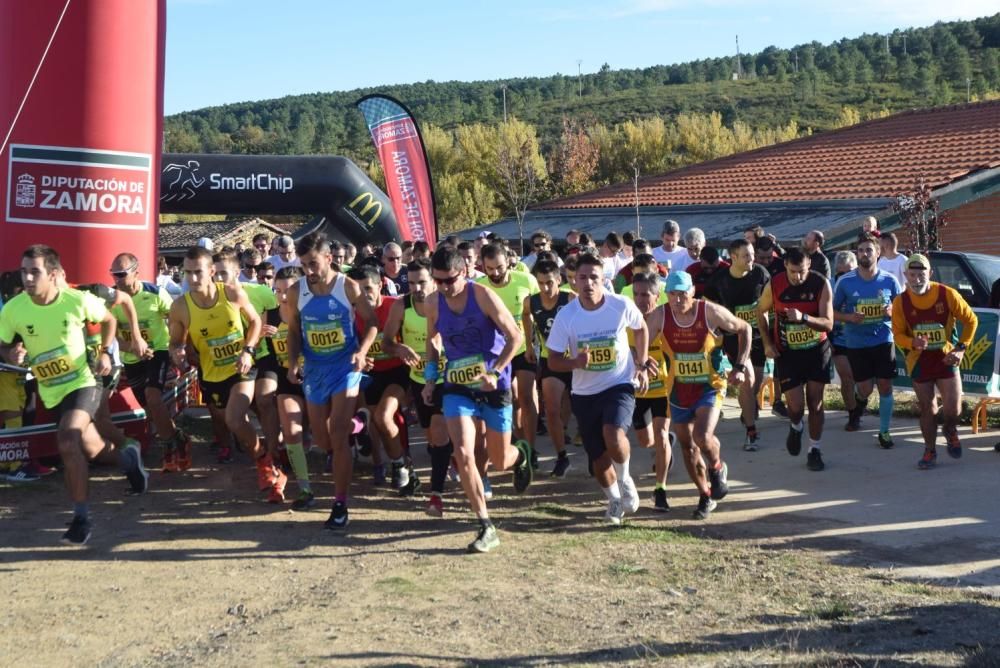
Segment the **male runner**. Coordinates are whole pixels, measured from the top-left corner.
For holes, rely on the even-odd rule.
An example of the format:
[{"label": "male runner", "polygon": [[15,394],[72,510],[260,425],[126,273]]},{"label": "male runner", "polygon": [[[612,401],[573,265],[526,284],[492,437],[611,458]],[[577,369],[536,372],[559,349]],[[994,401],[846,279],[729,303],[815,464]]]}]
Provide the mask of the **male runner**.
[{"label": "male runner", "polygon": [[721,457],[721,444],[715,433],[725,392],[726,380],[722,373],[722,355],[720,330],[738,335],[738,349],[728,382],[738,385],[750,379],[748,364],[752,337],[749,324],[717,304],[695,298],[693,280],[689,273],[677,270],[668,276],[666,288],[669,294],[669,309],[664,310],[662,333],[662,346],[669,365],[672,383],[669,394],[671,416],[674,432],[681,444],[685,466],[700,495],[693,517],[700,520],[707,519],[719,501],[728,494],[728,468]]},{"label": "male runner", "polygon": [[894,446],[890,431],[894,400],[892,382],[896,375],[895,349],[891,324],[892,302],[902,289],[893,275],[878,268],[880,249],[879,240],[866,232],[859,237],[856,249],[858,268],[840,277],[834,289],[833,305],[835,321],[843,322],[847,351],[861,406],[865,407],[876,383],[879,391],[880,426],[878,436],[879,445],[886,450]]},{"label": "male runner", "polygon": [[[958,367],[969,344],[973,342],[979,319],[961,295],[951,287],[929,280],[931,267],[928,258],[921,254],[913,254],[906,261],[907,289],[893,300],[892,318],[894,341],[906,354],[906,367],[911,376],[920,407],[920,426],[925,445],[925,451],[917,466],[924,471],[936,465],[937,416],[938,412],[935,390],[941,395],[943,418],[942,431],[946,440],[946,449],[949,456],[956,459],[963,455],[956,427],[961,410],[962,385]],[[960,339],[956,326],[961,323]]]},{"label": "male runner", "polygon": [[[636,433],[639,444],[644,448],[654,448],[655,481],[654,492],[654,509],[664,513],[670,509],[666,494],[666,480],[672,461],[668,391],[668,368],[662,347],[662,337],[654,335],[663,329],[664,309],[659,308],[663,285],[657,272],[634,274],[630,287],[634,293],[634,302],[644,317],[648,330],[651,334],[648,350],[649,359],[656,363],[655,371],[652,364],[648,368],[648,387],[645,393],[637,393],[632,418],[632,426]],[[634,334],[629,330],[630,346],[634,346]]]},{"label": "male runner", "polygon": [[442,495],[453,451],[453,447],[442,411],[442,398],[441,393],[443,377],[438,378],[431,404],[425,403],[420,395],[424,385],[424,371],[428,358],[427,347],[434,346],[440,351],[440,339],[430,343],[427,339],[426,306],[427,301],[436,297],[430,262],[426,260],[418,260],[407,264],[409,294],[393,303],[384,326],[383,338],[386,342],[386,351],[397,356],[407,365],[409,384],[419,422],[426,434],[431,465],[431,493],[425,510],[428,515],[439,517],[443,515]]},{"label": "male runner", "polygon": [[162,394],[170,367],[170,356],[168,351],[169,333],[166,322],[173,301],[167,292],[154,284],[138,280],[139,262],[134,254],[122,253],[114,258],[110,271],[118,291],[130,296],[137,316],[141,337],[148,346],[144,355],[137,355],[131,348],[133,341],[129,319],[124,308],[117,306],[110,310],[117,320],[117,336],[122,345],[120,353],[127,382],[138,401],[148,413],[163,452],[162,470],[166,472],[188,470],[191,465],[190,441],[188,437],[176,427],[162,398]]},{"label": "male runner", "polygon": [[[377,269],[369,264],[349,270],[348,277],[356,282],[375,313],[378,332],[367,354],[372,366],[366,371],[372,380],[364,390],[364,402],[371,413],[373,423],[379,435],[391,463],[391,486],[402,496],[412,496],[420,486],[419,480],[405,461],[400,427],[394,418],[404,402],[409,384],[409,368],[399,357],[395,356],[392,346],[397,340],[385,338],[384,332],[391,309],[399,297],[385,296],[381,293],[382,279]],[[359,319],[358,330],[363,326]]]},{"label": "male runner", "polygon": [[[296,251],[306,276],[288,291],[285,318],[288,324],[289,381],[303,384],[314,444],[332,453],[335,498],[331,513],[325,524],[326,529],[336,531],[345,530],[349,522],[348,493],[352,475],[353,457],[348,443],[361,377],[369,350],[377,334],[375,314],[357,283],[339,272],[333,260],[330,241],[322,233],[310,233],[297,242]],[[364,327],[357,332],[355,328],[355,311],[359,314]],[[300,353],[304,358],[304,370],[299,360]]]},{"label": "male runner", "polygon": [[574,299],[574,294],[561,290],[561,276],[559,267],[555,261],[541,259],[532,264],[532,273],[541,291],[525,298],[522,321],[527,340],[537,341],[540,351],[540,359],[536,359],[534,344],[526,345],[525,358],[528,364],[535,365],[540,369],[543,405],[550,438],[557,454],[557,458],[550,476],[563,478],[571,466],[565,447],[565,426],[562,415],[563,395],[571,387],[572,373],[553,371],[549,364],[550,352],[546,344],[554,321],[559,311]]},{"label": "male runner", "polygon": [[775,275],[763,291],[758,303],[757,324],[766,355],[774,360],[781,391],[786,396],[790,425],[785,445],[790,455],[800,454],[804,411],[808,404],[810,446],[807,456],[807,469],[818,472],[825,468],[820,449],[824,420],[823,398],[825,385],[831,380],[831,348],[828,335],[834,325],[830,284],[822,274],[810,271],[810,259],[801,248],[787,250],[784,261],[786,272]]},{"label": "male runner", "polygon": [[[633,302],[604,288],[604,262],[593,253],[580,253],[575,276],[577,297],[557,313],[546,344],[549,349],[548,365],[555,372],[572,372],[571,402],[595,478],[608,500],[607,521],[615,525],[621,524],[625,514],[637,512],[639,505],[638,493],[629,471],[630,449],[627,433],[635,407],[635,391],[645,392],[647,388],[648,343],[649,337],[644,319]],[[627,330],[634,331],[634,355],[629,345]]]},{"label": "male runner", "polygon": [[227,428],[254,458],[259,479],[267,479],[272,495],[282,496],[287,478],[274,464],[271,455],[260,444],[256,430],[247,418],[253,398],[256,370],[253,366],[262,327],[260,318],[238,281],[231,285],[216,281],[212,252],[196,245],[187,251],[183,261],[184,275],[190,289],[182,299],[174,300],[169,314],[170,352],[173,363],[183,372],[188,366],[186,343],[189,339],[196,353],[201,371],[201,386],[203,397],[218,410],[223,411]]},{"label": "male runner", "polygon": [[512,447],[511,369],[510,363],[515,353],[524,344],[522,330],[499,297],[491,290],[465,278],[465,261],[455,248],[445,246],[437,250],[432,257],[432,278],[438,286],[438,297],[424,302],[428,341],[434,341],[439,334],[447,361],[442,371],[439,364],[439,353],[433,345],[427,347],[428,360],[424,373],[423,402],[432,405],[438,378],[444,376],[442,407],[454,449],[461,484],[480,525],[476,538],[468,547],[469,552],[487,552],[499,545],[499,537],[488,515],[482,481],[475,460],[475,447],[481,423],[485,423],[485,443],[491,465],[498,471],[513,469],[515,490],[521,494],[532,481],[531,450],[527,442],[520,441]]},{"label": "male runner", "polygon": [[[848,414],[848,420],[845,426],[845,431],[852,432],[857,431],[860,427],[860,420],[865,408],[857,398],[854,380],[848,357],[843,322],[835,322],[830,336],[833,354],[833,363],[840,382],[840,390],[845,409]],[[835,281],[845,274],[857,268],[857,259],[852,251],[837,251],[834,260],[834,275]]]},{"label": "male runner", "polygon": [[[732,265],[726,270],[719,271],[713,276],[705,290],[705,297],[723,307],[750,325],[752,338],[750,361],[752,365],[748,367],[745,381],[739,386],[739,401],[741,409],[741,419],[746,431],[743,449],[747,451],[757,451],[760,441],[756,426],[756,420],[759,410],[757,403],[757,394],[762,378],[766,358],[757,328],[757,308],[761,293],[770,281],[770,275],[764,267],[754,263],[754,247],[742,238],[729,243],[728,249]],[[723,340],[723,347],[731,365],[735,367],[739,344],[736,336],[726,335]]]},{"label": "male runner", "polygon": [[[0,309],[0,353],[10,363],[21,367],[27,360],[38,383],[39,394],[45,406],[56,413],[58,447],[65,469],[65,479],[73,504],[73,519],[61,540],[80,545],[88,541],[92,531],[88,503],[88,459],[95,459],[105,451],[105,443],[97,431],[92,417],[99,408],[101,390],[88,364],[84,329],[86,323],[101,323],[101,348],[96,365],[98,375],[105,376],[111,372],[112,360],[108,351],[115,338],[115,320],[100,300],[80,291],[58,286],[62,269],[59,257],[54,249],[40,244],[29,246],[22,254],[21,271],[24,290]],[[134,493],[146,492],[148,479],[137,444],[131,443],[120,451],[112,449],[106,453],[120,464]],[[14,345],[18,339],[24,347]]]},{"label": "male runner", "polygon": [[[483,247],[481,254],[486,277],[476,280],[480,284],[486,286],[499,296],[521,330],[522,341],[516,349],[512,365],[513,374],[511,386],[515,408],[514,417],[514,431],[517,438],[528,443],[533,457],[538,457],[535,448],[538,414],[537,392],[535,387],[536,367],[525,358],[526,340],[523,321],[524,301],[528,296],[539,293],[539,288],[533,276],[523,271],[513,271],[506,251],[501,245],[492,243]],[[537,468],[537,459],[532,459],[532,466]]]}]

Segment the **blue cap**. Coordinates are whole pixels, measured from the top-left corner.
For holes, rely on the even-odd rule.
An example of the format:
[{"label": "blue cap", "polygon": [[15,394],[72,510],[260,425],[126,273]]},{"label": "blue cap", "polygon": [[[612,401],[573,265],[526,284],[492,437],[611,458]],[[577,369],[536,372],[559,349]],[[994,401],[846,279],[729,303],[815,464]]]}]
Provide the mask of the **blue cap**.
[{"label": "blue cap", "polygon": [[666,280],[666,290],[669,292],[679,291],[686,292],[693,289],[693,283],[691,274],[686,271],[673,271],[668,276]]}]

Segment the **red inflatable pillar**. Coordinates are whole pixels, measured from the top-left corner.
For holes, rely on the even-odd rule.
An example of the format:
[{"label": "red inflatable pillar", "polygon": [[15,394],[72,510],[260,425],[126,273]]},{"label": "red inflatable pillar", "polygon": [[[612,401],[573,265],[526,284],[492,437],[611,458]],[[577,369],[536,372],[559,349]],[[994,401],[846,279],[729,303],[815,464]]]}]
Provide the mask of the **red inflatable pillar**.
[{"label": "red inflatable pillar", "polygon": [[59,251],[70,282],[111,282],[107,271],[116,253],[127,251],[139,256],[142,278],[152,279],[155,274],[162,112],[166,0],[0,0],[0,270],[17,269],[25,246],[44,242]]}]

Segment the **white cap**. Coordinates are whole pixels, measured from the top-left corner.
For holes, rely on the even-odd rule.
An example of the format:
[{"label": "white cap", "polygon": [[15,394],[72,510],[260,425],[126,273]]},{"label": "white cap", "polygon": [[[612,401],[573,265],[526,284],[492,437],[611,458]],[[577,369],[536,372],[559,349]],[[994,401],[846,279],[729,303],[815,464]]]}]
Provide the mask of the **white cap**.
[{"label": "white cap", "polygon": [[197,240],[196,245],[204,248],[210,251],[214,250],[214,243],[210,238],[206,237],[202,237]]}]

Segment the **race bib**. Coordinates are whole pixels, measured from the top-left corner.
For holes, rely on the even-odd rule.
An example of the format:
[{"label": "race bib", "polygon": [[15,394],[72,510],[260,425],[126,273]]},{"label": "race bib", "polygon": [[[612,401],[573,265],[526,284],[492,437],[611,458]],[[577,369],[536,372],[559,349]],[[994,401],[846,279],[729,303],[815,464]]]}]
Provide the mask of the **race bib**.
[{"label": "race bib", "polygon": [[880,298],[858,300],[855,310],[864,316],[863,324],[872,324],[881,322],[886,319],[885,310],[885,302]]},{"label": "race bib", "polygon": [[940,323],[922,323],[914,326],[914,336],[924,336],[927,340],[927,350],[939,350],[943,348],[946,342],[944,325]]},{"label": "race bib", "polygon": [[821,336],[819,332],[801,323],[788,323],[785,329],[786,335],[786,339],[789,349],[794,350],[800,350],[813,348],[819,344],[821,340]]},{"label": "race bib", "polygon": [[482,355],[474,355],[447,362],[445,377],[447,383],[473,388],[478,388],[481,382],[481,377],[486,371],[486,367],[484,359]]},{"label": "race bib", "polygon": [[32,373],[38,379],[39,383],[47,387],[53,387],[76,380],[79,376],[79,370],[75,369],[71,358],[66,347],[62,347],[39,354],[32,360]]},{"label": "race bib", "polygon": [[313,352],[320,354],[328,354],[338,352],[345,348],[345,336],[344,331],[339,322],[328,323],[306,322],[306,341]]},{"label": "race bib", "polygon": [[676,380],[682,383],[689,384],[701,384],[708,383],[710,378],[710,372],[708,362],[704,353],[676,353],[673,366]]},{"label": "race bib", "polygon": [[739,305],[734,307],[733,312],[736,317],[750,324],[752,327],[756,328],[757,324],[757,312],[758,302],[751,303],[753,304]]},{"label": "race bib", "polygon": [[280,328],[271,339],[278,363],[282,367],[287,368],[289,358],[288,353],[287,338],[288,330],[285,328]]},{"label": "race bib", "polygon": [[[130,344],[132,341],[132,332],[130,327],[126,326],[117,328],[117,336],[123,343]],[[150,334],[149,329],[145,328],[144,323],[140,321],[140,334],[146,343],[150,343]]]},{"label": "race bib", "polygon": [[368,352],[368,356],[377,361],[389,359],[392,356],[388,354],[383,350],[383,333],[379,332],[376,337]]},{"label": "race bib", "polygon": [[595,372],[609,371],[615,368],[617,360],[615,345],[616,339],[597,339],[583,342],[589,346],[589,353],[585,370]]},{"label": "race bib", "polygon": [[227,367],[235,365],[236,361],[244,346],[244,342],[243,335],[238,331],[234,331],[224,337],[205,340],[210,350],[212,361],[212,365],[216,367]]}]

